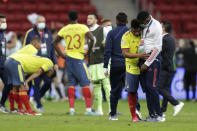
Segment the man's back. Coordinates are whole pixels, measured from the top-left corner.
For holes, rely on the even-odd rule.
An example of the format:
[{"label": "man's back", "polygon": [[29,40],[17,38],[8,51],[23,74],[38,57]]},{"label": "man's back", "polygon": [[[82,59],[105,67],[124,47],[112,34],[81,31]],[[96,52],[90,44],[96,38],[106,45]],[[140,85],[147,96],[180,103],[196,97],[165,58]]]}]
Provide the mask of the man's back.
[{"label": "man's back", "polygon": [[121,41],[123,34],[127,32],[130,29],[125,25],[118,25],[118,26],[109,32],[107,38],[105,47],[104,62],[104,67],[107,68],[110,57],[111,57],[111,63],[112,65],[110,66],[117,66],[115,67],[121,66],[125,66],[125,63],[123,55],[122,57],[121,45]]},{"label": "man's back", "polygon": [[169,71],[174,71],[173,64],[173,59],[175,48],[175,41],[169,34],[165,34],[167,35],[163,36],[162,53],[161,51],[162,58],[162,62],[161,66],[162,64],[162,69]]},{"label": "man's back", "polygon": [[65,50],[68,56],[73,58],[80,59],[84,59],[84,51],[85,37],[86,33],[90,31],[89,30],[88,27],[82,24],[70,24],[66,26],[61,29],[58,33],[59,36],[64,38],[66,43],[66,47]]}]

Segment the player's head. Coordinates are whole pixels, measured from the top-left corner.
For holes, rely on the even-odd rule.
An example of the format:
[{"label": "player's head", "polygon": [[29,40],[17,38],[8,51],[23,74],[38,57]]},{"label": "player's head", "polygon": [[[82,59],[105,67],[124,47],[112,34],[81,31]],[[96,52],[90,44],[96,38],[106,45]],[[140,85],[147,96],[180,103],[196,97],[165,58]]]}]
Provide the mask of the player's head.
[{"label": "player's head", "polygon": [[46,20],[44,16],[38,15],[36,22],[36,26],[38,30],[44,30],[46,26]]},{"label": "player's head", "polygon": [[108,26],[112,26],[112,23],[110,19],[104,19],[106,18],[102,19],[100,23],[101,23],[101,25],[105,27]]},{"label": "player's head", "polygon": [[133,19],[131,22],[131,32],[136,36],[140,36],[141,32],[141,28],[138,21],[136,20],[138,19]]},{"label": "player's head", "polygon": [[170,33],[172,29],[172,26],[170,22],[166,21],[162,21],[161,23],[162,25],[163,33]]},{"label": "player's head", "polygon": [[88,26],[92,26],[96,24],[98,20],[98,15],[94,12],[90,12],[87,17],[87,24]]},{"label": "player's head", "polygon": [[5,31],[7,29],[6,16],[1,14],[0,15],[0,31]]},{"label": "player's head", "polygon": [[124,12],[119,12],[116,17],[116,24],[127,24],[128,23],[127,16]]},{"label": "player's head", "polygon": [[137,16],[137,20],[139,21],[141,27],[143,28],[147,27],[149,22],[151,19],[149,12],[145,11],[140,11],[142,12],[139,12]]},{"label": "player's head", "polygon": [[36,49],[40,50],[42,42],[42,41],[39,37],[36,37],[32,38],[30,42]]},{"label": "player's head", "polygon": [[54,78],[56,76],[56,72],[54,68],[51,69],[45,73],[48,78]]},{"label": "player's head", "polygon": [[76,11],[69,11],[68,16],[69,22],[77,22],[78,18],[78,12]]}]

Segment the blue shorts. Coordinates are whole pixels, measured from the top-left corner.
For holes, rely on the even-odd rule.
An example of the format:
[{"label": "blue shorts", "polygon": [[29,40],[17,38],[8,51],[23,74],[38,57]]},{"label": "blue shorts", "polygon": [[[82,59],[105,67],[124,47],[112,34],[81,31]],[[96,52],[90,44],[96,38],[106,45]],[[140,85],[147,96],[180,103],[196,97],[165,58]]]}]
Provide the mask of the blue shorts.
[{"label": "blue shorts", "polygon": [[8,77],[8,84],[12,84],[13,86],[17,86],[24,85],[25,77],[24,72],[20,63],[11,58],[10,58],[6,60],[5,63],[5,69],[7,73]]},{"label": "blue shorts", "polygon": [[81,87],[88,86],[90,83],[90,77],[85,60],[75,59],[76,58],[67,57],[66,60],[66,69],[68,77],[68,86],[75,86],[79,84]]},{"label": "blue shorts", "polygon": [[138,89],[139,85],[139,75],[134,75],[127,72],[126,71],[126,76],[127,90],[129,92],[136,93]]}]

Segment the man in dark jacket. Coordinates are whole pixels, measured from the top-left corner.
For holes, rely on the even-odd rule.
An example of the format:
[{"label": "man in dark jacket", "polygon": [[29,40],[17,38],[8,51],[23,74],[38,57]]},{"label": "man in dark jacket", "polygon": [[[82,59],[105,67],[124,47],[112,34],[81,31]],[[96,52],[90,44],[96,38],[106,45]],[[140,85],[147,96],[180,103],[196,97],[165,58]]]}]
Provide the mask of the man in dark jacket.
[{"label": "man in dark jacket", "polygon": [[[53,41],[51,32],[50,31],[46,26],[46,21],[44,17],[42,16],[38,16],[36,24],[31,29],[27,31],[24,41],[24,45],[25,45],[29,44],[31,39],[37,36],[38,38],[39,36],[42,40],[42,43],[41,48],[38,53],[37,55],[51,59],[54,64],[55,69],[57,70],[58,68],[55,52],[54,48],[52,46],[52,41]],[[34,90],[34,100],[35,102],[32,103],[35,103],[36,101],[35,108],[37,109],[37,111],[43,112],[42,103],[41,105],[40,98],[43,97],[46,92],[51,86],[52,79],[44,76],[40,76],[34,80],[35,85],[33,86]],[[41,89],[39,88],[42,80],[44,80],[44,84],[42,88]]]},{"label": "man in dark jacket", "polygon": [[0,77],[2,80],[4,84],[4,90],[3,88],[2,96],[0,104],[0,111],[2,111],[4,113],[9,113],[9,112],[5,107],[5,103],[8,96],[9,92],[12,88],[12,86],[11,85],[7,85],[7,73],[5,73],[4,64],[4,63],[6,59],[6,45],[5,32],[7,28],[6,17],[5,15],[1,15],[0,13]]},{"label": "man in dark jacket", "polygon": [[[169,33],[171,32],[171,25],[169,22],[166,21],[162,22],[163,36],[163,42],[161,56],[162,56],[162,60],[160,74],[159,80],[158,82],[159,92],[163,97],[162,105],[161,109],[163,113],[165,113],[167,109],[168,100],[174,107],[174,112],[173,116],[175,116],[179,113],[182,108],[184,104],[183,102],[180,102],[177,100],[172,96],[171,95],[171,84],[173,77],[175,73],[175,70],[173,64],[173,58],[175,50],[175,41],[173,37],[171,37]],[[165,116],[164,114],[163,116]]]}]

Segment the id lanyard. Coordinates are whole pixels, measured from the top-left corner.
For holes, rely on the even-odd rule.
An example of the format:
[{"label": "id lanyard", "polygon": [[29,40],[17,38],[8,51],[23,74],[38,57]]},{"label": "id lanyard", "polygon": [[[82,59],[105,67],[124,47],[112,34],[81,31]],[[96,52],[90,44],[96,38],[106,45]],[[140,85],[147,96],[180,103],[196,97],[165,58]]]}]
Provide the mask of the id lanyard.
[{"label": "id lanyard", "polygon": [[[1,52],[2,52],[2,56],[6,56],[6,38],[5,37],[2,38],[2,40],[1,40]],[[5,35],[4,35],[5,36]]]},{"label": "id lanyard", "polygon": [[47,55],[47,48],[45,36],[45,33],[43,33],[43,37],[42,38],[43,42],[41,46],[41,54],[43,55]]}]

